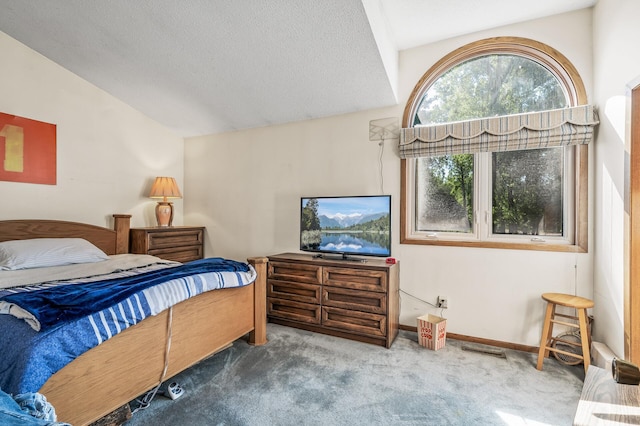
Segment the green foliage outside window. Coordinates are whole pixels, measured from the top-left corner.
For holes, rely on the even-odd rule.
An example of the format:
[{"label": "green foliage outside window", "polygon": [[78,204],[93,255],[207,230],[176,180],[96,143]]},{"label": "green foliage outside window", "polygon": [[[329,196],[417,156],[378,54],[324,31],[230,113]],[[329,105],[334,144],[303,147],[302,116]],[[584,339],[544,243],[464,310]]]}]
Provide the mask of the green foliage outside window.
[{"label": "green foliage outside window", "polygon": [[422,206],[422,214],[418,215],[417,229],[429,231],[471,232],[473,227],[473,188],[474,156],[470,154],[462,154],[422,158],[417,160],[418,175],[420,180],[425,184],[420,186],[422,193],[417,196],[419,206]]},{"label": "green foliage outside window", "polygon": [[560,237],[563,233],[562,188],[563,180],[562,175],[564,150],[560,148],[517,151],[493,153],[493,180],[492,202],[493,234],[556,235]]},{"label": "green foliage outside window", "polygon": [[[427,125],[568,107],[567,98],[559,81],[546,67],[531,59],[518,55],[492,54],[472,59],[455,66],[442,75],[431,85],[421,101],[414,119],[414,125]],[[563,169],[564,147],[496,153],[491,155],[491,194],[493,226],[493,234],[562,235],[563,229]],[[416,229],[423,231],[472,232],[474,204],[473,200],[474,154],[423,158],[416,161]]]},{"label": "green foliage outside window", "polygon": [[557,79],[543,66],[530,59],[514,55],[486,55],[462,63],[452,68],[436,80],[426,93],[419,106],[413,125],[426,125],[497,116],[562,108],[568,106],[565,94]]}]

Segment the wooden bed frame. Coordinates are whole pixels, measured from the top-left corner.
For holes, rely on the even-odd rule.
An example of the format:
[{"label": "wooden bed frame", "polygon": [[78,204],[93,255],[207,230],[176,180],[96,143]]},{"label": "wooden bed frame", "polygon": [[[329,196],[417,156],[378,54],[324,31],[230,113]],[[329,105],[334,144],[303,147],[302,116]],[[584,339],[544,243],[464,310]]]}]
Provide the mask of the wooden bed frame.
[{"label": "wooden bed frame", "polygon": [[[71,423],[75,426],[90,424],[115,410],[159,384],[165,364],[165,352],[171,319],[171,343],[168,366],[164,381],[225,347],[249,333],[249,344],[261,345],[266,343],[266,258],[251,258],[247,260],[256,268],[258,277],[255,283],[245,287],[225,289],[204,293],[175,305],[171,317],[168,310],[144,320],[83,354],[52,376],[39,391],[55,408],[59,421]],[[130,215],[114,215],[114,230],[80,223],[48,220],[20,220],[0,221],[0,241],[50,237],[75,237],[87,239],[108,254],[128,253]]]}]

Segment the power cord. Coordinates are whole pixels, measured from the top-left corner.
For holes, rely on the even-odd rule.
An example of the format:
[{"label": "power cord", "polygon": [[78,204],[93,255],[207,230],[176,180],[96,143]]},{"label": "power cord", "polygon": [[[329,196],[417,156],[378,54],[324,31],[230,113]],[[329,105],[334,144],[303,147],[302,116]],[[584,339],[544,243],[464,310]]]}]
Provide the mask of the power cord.
[{"label": "power cord", "polygon": [[[433,307],[437,309],[439,307],[438,306],[434,304],[424,300],[416,296],[401,289],[400,288],[400,292],[405,294],[423,303]],[[444,318],[443,314],[444,312],[444,308],[440,308],[440,317]]]},{"label": "power cord", "polygon": [[137,408],[132,411],[132,415],[133,414],[150,406],[151,402],[155,397],[165,378],[168,369],[170,348],[171,348],[172,328],[172,318],[173,310],[171,305],[168,313],[167,336],[167,343],[165,348],[164,367],[158,385],[151,390],[146,393],[142,398],[135,400],[140,404]]},{"label": "power cord", "polygon": [[369,123],[369,141],[377,141],[380,148],[380,152],[378,161],[379,165],[380,181],[380,190],[381,194],[385,194],[384,187],[383,158],[385,140],[398,140],[400,135],[400,131],[397,117],[389,117],[384,119],[372,120]]},{"label": "power cord", "polygon": [[574,258],[574,295],[577,296],[578,294],[578,258],[577,253]]},{"label": "power cord", "polygon": [[381,194],[384,194],[384,183],[383,164],[384,142],[385,142],[384,133],[386,133],[387,132],[383,132],[383,137],[381,141],[379,143],[380,148],[379,161],[380,183],[381,187],[380,188]]}]

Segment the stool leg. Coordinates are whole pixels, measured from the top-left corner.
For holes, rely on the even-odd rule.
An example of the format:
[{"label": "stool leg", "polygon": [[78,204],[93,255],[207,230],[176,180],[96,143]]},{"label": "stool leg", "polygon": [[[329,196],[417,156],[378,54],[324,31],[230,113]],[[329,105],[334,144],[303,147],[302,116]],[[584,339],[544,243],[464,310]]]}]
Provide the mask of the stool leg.
[{"label": "stool leg", "polygon": [[551,320],[555,310],[555,303],[548,302],[543,327],[538,357],[537,368],[538,370],[542,370],[543,362],[544,358],[549,356],[549,352],[546,348],[548,344],[549,339],[552,334],[553,324]]},{"label": "stool leg", "polygon": [[578,313],[580,330],[583,357],[585,374],[590,364],[590,350],[589,343],[590,339],[589,332],[587,325],[587,316],[586,309],[577,309]]}]

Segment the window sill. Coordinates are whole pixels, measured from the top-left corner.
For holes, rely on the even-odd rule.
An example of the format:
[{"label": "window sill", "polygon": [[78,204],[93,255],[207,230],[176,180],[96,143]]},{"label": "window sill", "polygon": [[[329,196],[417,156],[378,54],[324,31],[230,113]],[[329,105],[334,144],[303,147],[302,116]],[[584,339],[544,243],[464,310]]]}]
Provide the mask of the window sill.
[{"label": "window sill", "polygon": [[422,238],[409,238],[401,237],[400,244],[439,246],[458,247],[481,248],[512,249],[517,250],[549,251],[554,252],[582,253],[586,253],[587,249],[578,245],[557,244],[543,243],[518,243],[500,242],[478,241],[463,241],[441,240]]}]

